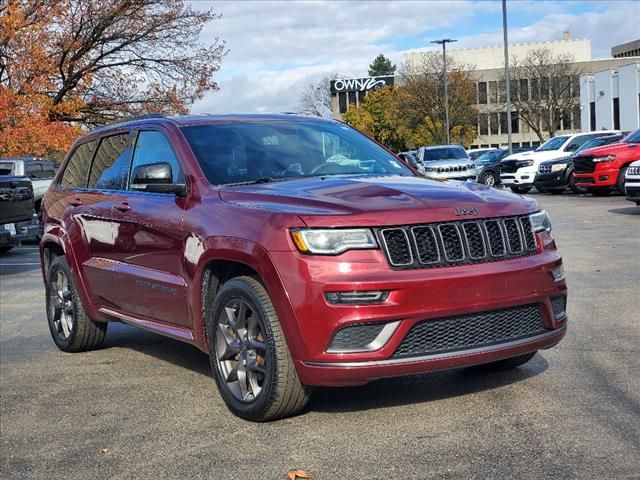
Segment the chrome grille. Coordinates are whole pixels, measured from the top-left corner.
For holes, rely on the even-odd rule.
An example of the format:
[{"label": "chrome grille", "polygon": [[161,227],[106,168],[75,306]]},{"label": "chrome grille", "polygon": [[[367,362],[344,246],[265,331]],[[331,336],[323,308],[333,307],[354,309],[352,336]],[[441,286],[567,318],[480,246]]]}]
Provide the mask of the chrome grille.
[{"label": "chrome grille", "polygon": [[461,221],[419,225],[401,226],[382,229],[378,231],[383,249],[391,267],[403,269],[410,268],[425,268],[472,263],[480,263],[520,257],[534,254],[537,249],[536,239],[528,216],[520,216],[471,221]]}]

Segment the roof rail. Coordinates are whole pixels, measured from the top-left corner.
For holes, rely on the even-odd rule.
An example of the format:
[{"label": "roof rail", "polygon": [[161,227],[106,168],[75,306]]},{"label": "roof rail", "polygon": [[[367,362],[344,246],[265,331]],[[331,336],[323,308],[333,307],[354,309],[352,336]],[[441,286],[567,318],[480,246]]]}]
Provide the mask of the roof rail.
[{"label": "roof rail", "polygon": [[103,128],[124,123],[147,119],[162,118],[166,118],[166,115],[161,113],[155,112],[157,113],[150,113],[134,117],[126,118],[121,119],[113,122],[106,123],[93,129],[93,131],[102,129]]}]

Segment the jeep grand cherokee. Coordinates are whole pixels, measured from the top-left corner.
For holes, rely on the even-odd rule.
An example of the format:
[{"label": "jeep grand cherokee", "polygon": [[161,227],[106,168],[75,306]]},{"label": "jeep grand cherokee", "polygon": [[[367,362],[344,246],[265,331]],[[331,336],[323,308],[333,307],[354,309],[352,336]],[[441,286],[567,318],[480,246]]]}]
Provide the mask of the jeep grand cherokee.
[{"label": "jeep grand cherokee", "polygon": [[309,399],[310,386],[360,385],[379,378],[482,364],[509,369],[530,360],[537,350],[552,347],[564,337],[566,326],[566,283],[548,217],[535,201],[473,183],[437,181],[420,178],[386,149],[341,122],[289,115],[148,118],[104,127],[84,136],[72,147],[43,203],[45,234],[40,245],[50,331],[58,348],[71,353],[95,348],[104,340],[109,322],[119,321],[187,342],[209,353],[212,371],[221,395],[232,412],[248,420],[269,420],[297,413]]}]

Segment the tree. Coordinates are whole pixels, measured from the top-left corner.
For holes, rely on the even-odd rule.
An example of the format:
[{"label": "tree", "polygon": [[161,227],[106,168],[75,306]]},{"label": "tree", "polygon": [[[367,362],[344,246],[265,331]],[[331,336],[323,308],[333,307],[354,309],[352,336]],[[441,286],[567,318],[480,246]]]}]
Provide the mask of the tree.
[{"label": "tree", "polygon": [[380,76],[385,76],[394,75],[396,70],[396,65],[391,63],[391,60],[386,57],[381,53],[376,57],[370,65],[368,70],[369,76],[373,77]]},{"label": "tree", "polygon": [[522,59],[515,58],[511,60],[510,74],[511,80],[511,99],[515,111],[520,118],[529,125],[532,131],[536,133],[541,142],[545,140],[545,133],[550,137],[554,136],[560,125],[562,119],[565,124],[570,123],[571,115],[575,115],[580,103],[579,94],[579,77],[583,71],[574,63],[572,54],[554,54],[549,48],[535,49]]},{"label": "tree", "polygon": [[299,113],[326,118],[332,118],[332,98],[330,88],[330,82],[339,76],[335,73],[324,77],[315,83],[310,84],[301,92],[296,109]]},{"label": "tree", "polygon": [[[12,154],[44,154],[67,147],[80,128],[149,112],[186,113],[189,105],[207,92],[218,88],[214,77],[227,50],[224,43],[215,37],[206,45],[199,40],[203,25],[220,17],[210,10],[199,11],[184,5],[183,0],[115,0],[108,2],[97,0],[10,0],[0,8],[0,152]],[[16,143],[15,136],[23,139]]]},{"label": "tree", "polygon": [[[442,72],[443,62],[441,54],[430,52],[421,56],[418,60],[405,64],[401,69],[402,85],[399,89],[401,93],[398,98],[400,111],[403,111],[402,124],[412,142],[417,146],[429,144],[444,144],[447,140],[444,89]],[[477,122],[478,114],[475,104],[475,83],[471,75],[472,67],[458,63],[447,57],[450,134],[452,142],[469,145],[477,135]]]},{"label": "tree", "polygon": [[382,87],[367,94],[364,102],[357,106],[351,106],[343,116],[344,121],[394,151],[399,151],[405,148],[406,142],[399,124],[397,114],[397,91],[389,87]]}]

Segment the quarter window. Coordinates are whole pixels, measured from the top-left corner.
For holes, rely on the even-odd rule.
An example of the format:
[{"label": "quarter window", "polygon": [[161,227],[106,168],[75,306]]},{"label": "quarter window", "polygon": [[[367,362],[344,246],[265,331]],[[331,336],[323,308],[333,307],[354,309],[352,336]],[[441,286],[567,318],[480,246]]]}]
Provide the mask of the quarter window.
[{"label": "quarter window", "polygon": [[88,173],[92,157],[96,147],[96,141],[90,141],[78,146],[73,153],[67,163],[60,182],[61,187],[66,188],[86,188]]},{"label": "quarter window", "polygon": [[183,177],[179,162],[171,146],[169,141],[164,134],[158,131],[140,131],[137,138],[132,167],[132,173],[138,166],[159,163],[167,163],[171,166],[172,172],[172,180],[174,184],[183,183]]},{"label": "quarter window", "polygon": [[119,134],[106,137],[102,139],[97,151],[90,171],[88,187],[93,188],[109,190],[122,190],[126,188],[131,157],[131,151],[128,134]]}]

